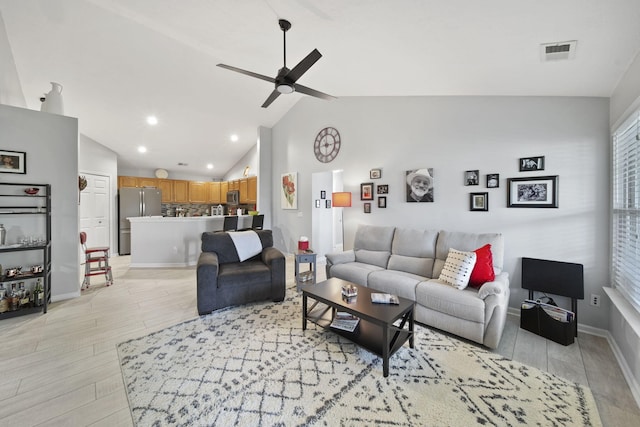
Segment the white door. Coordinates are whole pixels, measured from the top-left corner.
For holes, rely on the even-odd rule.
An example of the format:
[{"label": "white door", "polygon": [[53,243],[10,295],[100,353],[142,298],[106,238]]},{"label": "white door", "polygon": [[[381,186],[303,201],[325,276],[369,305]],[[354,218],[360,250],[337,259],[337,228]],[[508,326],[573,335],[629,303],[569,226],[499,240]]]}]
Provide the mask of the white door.
[{"label": "white door", "polygon": [[110,225],[111,221],[110,216],[109,196],[110,186],[110,178],[107,176],[88,174],[80,174],[87,179],[87,187],[80,194],[80,230],[87,233],[87,246],[110,246]]}]

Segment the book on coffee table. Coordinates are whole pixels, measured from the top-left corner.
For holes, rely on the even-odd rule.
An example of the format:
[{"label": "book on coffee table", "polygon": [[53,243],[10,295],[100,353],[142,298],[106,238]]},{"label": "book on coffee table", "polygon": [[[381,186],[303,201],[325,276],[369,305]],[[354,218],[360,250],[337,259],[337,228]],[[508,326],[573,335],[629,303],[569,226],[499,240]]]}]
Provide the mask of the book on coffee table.
[{"label": "book on coffee table", "polygon": [[381,304],[392,304],[397,305],[399,304],[399,300],[397,296],[397,295],[390,294],[384,293],[371,293],[371,297],[372,303]]}]

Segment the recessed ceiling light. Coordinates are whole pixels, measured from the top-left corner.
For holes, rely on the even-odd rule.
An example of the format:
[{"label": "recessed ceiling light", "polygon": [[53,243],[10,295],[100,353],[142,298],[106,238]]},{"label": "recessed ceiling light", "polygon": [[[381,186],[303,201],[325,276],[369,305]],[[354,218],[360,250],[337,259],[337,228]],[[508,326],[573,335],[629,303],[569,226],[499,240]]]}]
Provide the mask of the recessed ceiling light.
[{"label": "recessed ceiling light", "polygon": [[213,164],[207,164],[207,169],[213,169],[214,165],[213,167]]},{"label": "recessed ceiling light", "polygon": [[139,146],[138,148],[138,152],[141,153],[145,153],[147,150],[147,148],[143,146]]},{"label": "recessed ceiling light", "polygon": [[157,117],[155,116],[148,116],[146,120],[148,124],[154,126],[152,125],[157,125],[158,121]]},{"label": "recessed ceiling light", "polygon": [[239,139],[237,134],[232,134],[230,138],[232,142],[237,142],[238,140]]}]

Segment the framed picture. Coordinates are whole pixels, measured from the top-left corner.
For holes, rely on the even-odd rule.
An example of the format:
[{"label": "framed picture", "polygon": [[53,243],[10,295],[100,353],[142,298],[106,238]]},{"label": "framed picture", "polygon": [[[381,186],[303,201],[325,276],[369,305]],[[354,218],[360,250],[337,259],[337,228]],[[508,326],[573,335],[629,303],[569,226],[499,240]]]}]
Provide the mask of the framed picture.
[{"label": "framed picture", "polygon": [[508,207],[552,208],[558,208],[558,185],[559,177],[557,176],[548,176],[524,178],[509,178],[507,181],[508,185],[507,204]]},{"label": "framed picture", "polygon": [[363,183],[359,186],[361,187],[361,200],[373,200],[374,196],[373,195],[373,183]]},{"label": "framed picture", "polygon": [[315,206],[316,208],[320,208],[321,207],[321,203],[320,199],[316,199],[315,202]]},{"label": "framed picture", "polygon": [[322,199],[326,199],[326,191],[322,190],[321,193],[320,198]]},{"label": "framed picture", "polygon": [[527,157],[519,159],[519,171],[523,172],[526,171],[541,171],[545,169],[545,156],[537,156],[535,157]]},{"label": "framed picture", "polygon": [[378,208],[386,208],[387,206],[386,196],[382,196],[378,197]]},{"label": "framed picture", "polygon": [[381,177],[381,169],[371,169],[370,172],[370,179],[380,179]]},{"label": "framed picture", "polygon": [[281,175],[281,184],[282,188],[281,197],[281,205],[282,209],[297,209],[297,172],[290,173],[286,173]]},{"label": "framed picture", "polygon": [[486,177],[486,184],[487,188],[499,188],[499,174],[487,174]]},{"label": "framed picture", "polygon": [[464,185],[466,186],[479,185],[479,170],[468,170],[466,171],[465,172],[464,181]]},{"label": "framed picture", "polygon": [[377,185],[377,194],[388,194],[388,185]]},{"label": "framed picture", "polygon": [[26,153],[24,152],[6,151],[8,150],[0,150],[0,172],[7,173],[26,174]]},{"label": "framed picture", "polygon": [[482,193],[470,193],[470,211],[488,211],[488,192]]},{"label": "framed picture", "polygon": [[325,208],[331,208],[331,200],[325,200]]},{"label": "framed picture", "polygon": [[364,213],[371,213],[371,203],[364,203]]},{"label": "framed picture", "polygon": [[434,173],[433,168],[421,168],[423,169],[410,170],[406,171],[405,176],[406,188],[405,193],[407,202],[434,202]]}]

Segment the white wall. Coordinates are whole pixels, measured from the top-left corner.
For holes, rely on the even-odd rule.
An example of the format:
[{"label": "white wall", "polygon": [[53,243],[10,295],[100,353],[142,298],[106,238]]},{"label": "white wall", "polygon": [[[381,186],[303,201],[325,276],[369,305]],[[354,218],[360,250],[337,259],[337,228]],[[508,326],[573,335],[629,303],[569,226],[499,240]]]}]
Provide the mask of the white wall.
[{"label": "white wall", "polygon": [[27,173],[23,175],[13,174],[2,174],[2,182],[36,183],[51,184],[52,200],[51,220],[52,224],[52,300],[58,300],[79,296],[78,213],[78,119],[14,107],[0,105],[0,148],[8,150],[26,152]]},{"label": "white wall", "polygon": [[22,107],[26,107],[26,103],[18,75],[10,44],[7,35],[2,15],[0,12],[0,100],[0,104],[17,106]]},{"label": "white wall", "polygon": [[[296,248],[298,235],[311,235],[311,173],[343,168],[344,190],[353,192],[353,207],[345,209],[345,249],[352,247],[355,230],[359,223],[408,227],[481,232],[502,232],[505,237],[505,269],[510,273],[512,293],[511,306],[516,308],[527,293],[520,288],[520,258],[526,256],[582,263],[585,267],[585,295],[603,294],[602,286],[608,284],[609,210],[609,159],[608,137],[609,103],[605,98],[513,97],[369,97],[365,98],[342,98],[330,102],[304,97],[273,129],[274,160],[273,197],[278,200],[280,187],[277,180],[282,172],[298,172],[299,210],[274,209],[273,228],[282,234],[281,249],[289,253]],[[519,209],[506,207],[506,177],[559,175],[559,209]],[[408,204],[404,200],[404,178],[406,169],[434,167],[435,183],[435,203]],[[341,132],[342,148],[336,159],[328,164],[319,163],[313,155],[313,142],[317,133],[326,126],[336,127]],[[360,183],[388,184],[387,209],[378,209],[374,200],[372,214],[364,214],[359,195]],[[609,308],[606,303],[600,308],[591,307],[585,300],[579,303],[580,323],[607,329]],[[527,156],[546,156],[546,171],[534,173],[518,172],[518,158]],[[489,212],[469,212],[469,192],[489,192]],[[481,185],[469,188],[463,185],[464,170],[480,169]],[[500,173],[500,188],[487,189],[485,183],[486,173]],[[371,168],[382,168],[382,179],[368,179]]]},{"label": "white wall", "polygon": [[118,254],[117,244],[118,240],[117,199],[117,154],[113,151],[81,133],[80,137],[78,165],[79,173],[88,173],[98,175],[109,176],[111,185],[110,192],[111,197],[109,206],[111,222],[110,227],[110,242],[109,246],[113,249],[111,253]]},{"label": "white wall", "polygon": [[248,175],[257,175],[258,166],[259,162],[258,145],[252,146],[250,150],[229,169],[224,176],[224,180],[229,181],[243,178],[245,176],[243,174],[246,167],[249,166]]}]

